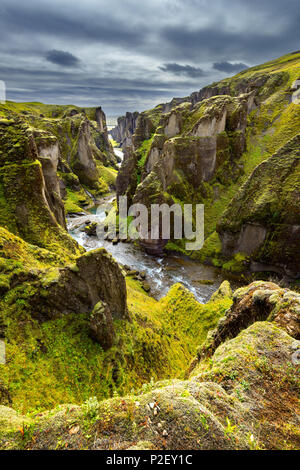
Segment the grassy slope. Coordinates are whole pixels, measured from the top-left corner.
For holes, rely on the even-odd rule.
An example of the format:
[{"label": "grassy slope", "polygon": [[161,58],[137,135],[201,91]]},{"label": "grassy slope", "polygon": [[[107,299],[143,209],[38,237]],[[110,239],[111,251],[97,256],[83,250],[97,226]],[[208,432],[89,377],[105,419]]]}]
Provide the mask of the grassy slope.
[{"label": "grassy slope", "polygon": [[[133,322],[115,321],[118,338],[117,344],[106,352],[88,337],[88,318],[84,315],[69,315],[40,325],[26,315],[26,302],[25,289],[32,289],[28,283],[22,288],[24,301],[18,290],[9,291],[2,306],[2,320],[6,325],[7,365],[0,365],[0,381],[9,388],[15,408],[24,412],[50,408],[60,403],[71,402],[80,403],[94,395],[101,399],[111,396],[113,392],[126,393],[139,388],[152,379],[157,380],[174,377],[182,377],[199,344],[204,339],[209,328],[213,327],[232,302],[229,298],[205,305],[198,304],[190,293],[182,289],[180,285],[175,285],[164,299],[159,302],[145,294],[138,282],[129,278],[127,282],[128,288],[128,306]],[[14,297],[19,292],[18,298]]]}]

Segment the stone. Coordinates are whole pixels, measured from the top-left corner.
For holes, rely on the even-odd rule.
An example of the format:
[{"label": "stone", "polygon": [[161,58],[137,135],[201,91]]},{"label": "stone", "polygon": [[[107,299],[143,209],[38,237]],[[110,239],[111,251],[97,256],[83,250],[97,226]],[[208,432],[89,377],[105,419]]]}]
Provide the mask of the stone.
[{"label": "stone", "polygon": [[141,284],[144,291],[148,293],[151,291],[151,287],[149,283],[147,281],[143,281]]},{"label": "stone", "polygon": [[229,281],[225,280],[226,281],[223,281],[217,291],[213,293],[210,299],[210,301],[215,301],[220,300],[226,297],[232,298],[232,292]]},{"label": "stone", "polygon": [[198,352],[199,357],[211,356],[218,346],[228,339],[236,337],[242,330],[259,321],[271,321],[286,331],[289,335],[297,340],[300,340],[300,317],[299,313],[300,301],[300,294],[289,291],[285,291],[274,283],[261,281],[255,281],[248,286],[236,290],[233,295],[233,306],[226,312],[226,316],[219,321],[217,328],[209,333],[205,342],[201,347]]},{"label": "stone", "polygon": [[107,350],[113,345],[115,337],[115,333],[112,316],[110,310],[108,306],[105,302],[99,301],[94,308],[89,321],[89,334],[93,340],[100,344],[104,350]]}]

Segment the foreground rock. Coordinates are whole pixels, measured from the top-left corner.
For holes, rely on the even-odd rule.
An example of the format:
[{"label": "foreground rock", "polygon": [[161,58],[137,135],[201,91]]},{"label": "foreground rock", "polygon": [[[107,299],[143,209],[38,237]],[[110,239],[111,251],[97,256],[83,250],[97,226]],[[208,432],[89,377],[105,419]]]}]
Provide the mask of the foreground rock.
[{"label": "foreground rock", "polygon": [[[296,351],[300,349],[300,342],[288,334],[284,329],[296,334],[294,322],[299,314],[299,296],[292,292],[283,290],[271,283],[255,283],[235,292],[233,306],[227,314],[228,324],[232,322],[232,339],[222,337],[211,351],[211,361],[197,359],[188,381],[170,380],[149,384],[133,396],[111,399],[99,403],[96,398],[90,398],[83,406],[65,405],[52,412],[41,413],[34,418],[25,418],[6,406],[0,406],[0,445],[2,449],[56,449],[61,447],[69,449],[108,449],[112,450],[133,449],[170,449],[179,450],[200,449],[204,450],[217,449],[300,449],[299,420],[299,368],[293,359]],[[241,324],[236,329],[231,319],[239,316],[251,319],[252,325],[247,327],[248,321]],[[103,321],[106,310],[105,304],[98,304],[93,313]],[[271,303],[275,308],[268,317],[268,321],[261,321],[261,311],[269,309]],[[21,434],[19,428],[23,422],[32,429],[32,433]],[[109,323],[105,322],[101,324],[105,329]]]},{"label": "foreground rock", "polygon": [[[214,354],[210,365],[200,364],[192,378],[186,381],[172,381],[155,384],[150,392],[140,395],[114,399],[98,403],[96,399],[90,405],[61,407],[59,411],[43,414],[32,422],[33,434],[25,438],[24,447],[30,449],[56,449],[59,442],[67,449],[130,449],[134,448],[151,449],[264,449],[297,448],[299,444],[298,422],[299,404],[297,397],[297,371],[291,364],[291,356],[294,350],[294,339],[270,322],[258,322],[244,331],[236,338],[219,347]],[[1,433],[0,442],[2,448],[19,448],[21,439],[19,430],[20,416],[10,421],[12,411],[8,408],[0,407],[4,432]],[[5,427],[9,421],[9,432]]]},{"label": "foreground rock", "polygon": [[244,288],[236,290],[233,296],[233,306],[227,311],[226,316],[220,319],[218,326],[209,336],[205,344],[199,352],[199,356],[203,356],[211,355],[221,343],[236,336],[244,329],[255,322],[265,320],[272,321],[285,330],[289,335],[300,341],[300,294],[279,287],[275,284],[270,282],[257,281]]}]

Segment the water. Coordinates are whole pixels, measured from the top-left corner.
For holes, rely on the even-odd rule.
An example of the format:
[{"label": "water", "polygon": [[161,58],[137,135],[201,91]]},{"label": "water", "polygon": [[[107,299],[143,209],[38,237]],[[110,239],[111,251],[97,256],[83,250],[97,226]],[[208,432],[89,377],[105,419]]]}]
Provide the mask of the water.
[{"label": "water", "polygon": [[[119,157],[120,161],[118,164],[119,168],[121,166],[124,156],[124,154],[121,148],[114,147],[113,149],[116,156]],[[111,135],[109,133],[109,140],[113,140]],[[108,130],[111,130],[113,126],[108,126]]]},{"label": "water", "polygon": [[[165,295],[171,286],[176,283],[180,282],[193,293],[197,300],[203,303],[208,301],[212,293],[216,291],[223,280],[220,270],[211,266],[204,265],[190,259],[181,255],[174,254],[159,258],[148,255],[132,243],[125,243],[119,242],[116,246],[105,240],[101,240],[96,237],[88,236],[83,230],[86,222],[100,222],[104,220],[106,216],[105,212],[98,209],[98,206],[94,206],[87,215],[70,218],[68,220],[68,229],[71,236],[82,246],[88,251],[101,247],[104,247],[115,259],[120,264],[129,266],[131,269],[145,272],[147,281],[151,287],[151,294],[158,299]],[[114,148],[114,152],[123,160],[123,154],[122,149]],[[115,196],[111,195],[103,199],[103,202],[112,202]]]},{"label": "water", "polygon": [[[199,301],[204,303],[208,301],[213,292],[215,292],[223,280],[220,270],[211,266],[206,266],[181,255],[174,254],[159,258],[148,255],[132,243],[125,243],[119,242],[116,246],[105,240],[99,240],[97,237],[89,236],[82,230],[86,222],[102,222],[106,215],[98,212],[96,216],[96,206],[89,215],[79,216],[68,220],[68,227],[70,235],[82,246],[88,251],[101,247],[103,247],[110,253],[111,253],[118,263],[129,266],[132,269],[145,272],[147,281],[151,287],[151,292],[154,297],[158,299],[165,295],[170,287],[175,283],[180,282],[192,292]],[[209,281],[211,284],[202,284],[203,281]],[[111,198],[105,200],[109,202]]]}]

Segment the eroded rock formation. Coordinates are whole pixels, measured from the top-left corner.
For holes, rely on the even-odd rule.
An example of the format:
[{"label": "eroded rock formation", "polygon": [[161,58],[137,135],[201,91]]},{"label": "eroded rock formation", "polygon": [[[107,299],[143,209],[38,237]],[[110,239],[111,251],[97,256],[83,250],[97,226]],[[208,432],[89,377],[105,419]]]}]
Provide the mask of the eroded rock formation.
[{"label": "eroded rock formation", "polygon": [[127,112],[125,116],[119,117],[117,121],[117,126],[112,129],[110,133],[113,139],[120,144],[120,145],[124,150],[128,147],[132,146],[132,137],[135,132],[137,125],[137,121],[139,116],[138,112],[131,113]]}]

